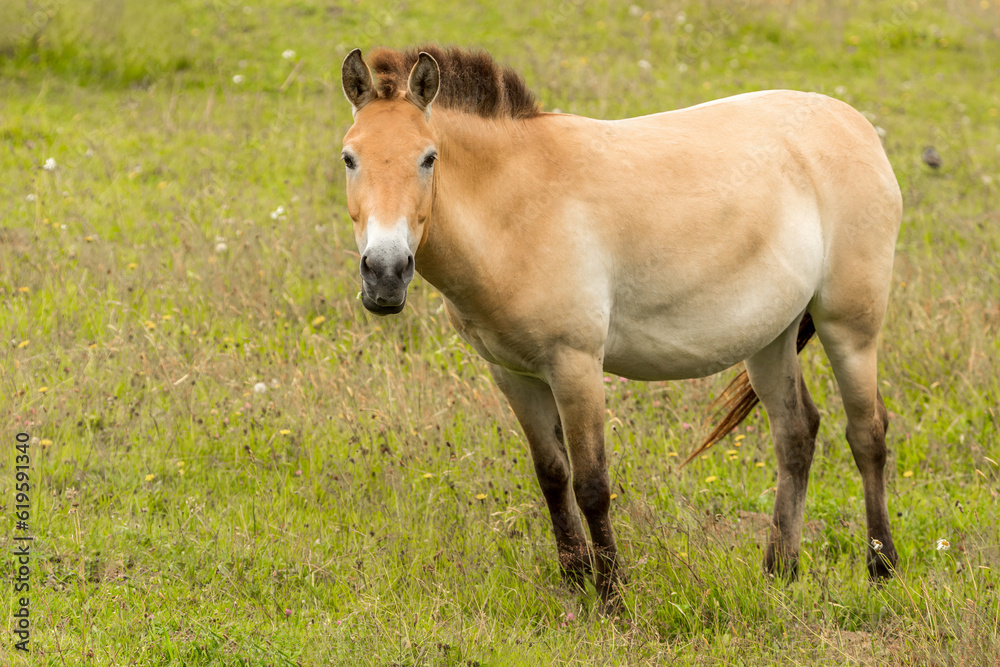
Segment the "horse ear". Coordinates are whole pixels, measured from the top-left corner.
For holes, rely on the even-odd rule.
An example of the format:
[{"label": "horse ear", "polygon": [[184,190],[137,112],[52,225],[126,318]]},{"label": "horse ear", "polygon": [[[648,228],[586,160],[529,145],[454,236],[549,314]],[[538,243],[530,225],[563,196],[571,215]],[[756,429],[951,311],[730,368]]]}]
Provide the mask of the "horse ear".
[{"label": "horse ear", "polygon": [[345,95],[352,106],[354,114],[375,97],[373,79],[370,71],[362,57],[360,48],[356,48],[348,54],[343,63],[342,70],[342,82]]},{"label": "horse ear", "polygon": [[421,109],[429,114],[430,106],[439,92],[440,80],[440,69],[438,64],[432,56],[425,52],[421,52],[409,75],[408,84],[408,99]]}]

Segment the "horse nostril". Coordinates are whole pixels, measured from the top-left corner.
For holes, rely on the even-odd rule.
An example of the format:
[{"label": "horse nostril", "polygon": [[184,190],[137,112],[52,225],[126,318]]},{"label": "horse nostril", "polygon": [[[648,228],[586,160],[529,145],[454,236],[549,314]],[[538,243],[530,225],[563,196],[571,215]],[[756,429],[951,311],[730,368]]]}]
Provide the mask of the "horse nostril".
[{"label": "horse nostril", "polygon": [[414,271],[414,258],[412,254],[410,254],[407,259],[407,263],[403,273],[403,278],[406,279],[412,278]]},{"label": "horse nostril", "polygon": [[360,269],[363,278],[371,280],[375,278],[375,273],[369,262],[368,256],[366,255],[362,257]]}]

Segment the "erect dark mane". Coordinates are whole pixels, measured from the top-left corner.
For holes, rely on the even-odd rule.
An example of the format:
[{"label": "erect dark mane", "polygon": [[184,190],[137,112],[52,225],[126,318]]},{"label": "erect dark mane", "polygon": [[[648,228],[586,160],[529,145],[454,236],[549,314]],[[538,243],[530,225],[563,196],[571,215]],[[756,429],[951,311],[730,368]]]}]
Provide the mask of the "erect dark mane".
[{"label": "erect dark mane", "polygon": [[509,117],[519,119],[533,117],[541,113],[535,98],[520,75],[511,68],[500,65],[486,51],[470,51],[455,47],[443,48],[431,44],[403,51],[381,48],[369,54],[369,65],[378,78],[377,93],[379,98],[393,98],[406,90],[409,74],[421,51],[428,53],[437,61],[441,72],[439,93],[434,104],[465,111],[487,118]]}]

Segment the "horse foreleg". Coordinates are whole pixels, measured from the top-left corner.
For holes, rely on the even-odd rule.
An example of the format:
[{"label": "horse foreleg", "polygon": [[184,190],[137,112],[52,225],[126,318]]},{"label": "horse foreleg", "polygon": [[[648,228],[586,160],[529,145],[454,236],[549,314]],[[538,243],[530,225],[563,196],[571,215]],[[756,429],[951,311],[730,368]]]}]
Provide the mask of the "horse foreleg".
[{"label": "horse foreleg", "polygon": [[490,364],[490,369],[495,381],[505,395],[527,438],[539,484],[548,505],[557,544],[560,566],[567,581],[582,589],[591,570],[591,559],[579,512],[574,501],[571,479],[571,469],[564,442],[559,414],[551,389],[541,380],[511,373],[498,366]]},{"label": "horse foreleg", "polygon": [[567,352],[561,355],[552,367],[550,381],[562,424],[571,464],[576,501],[588,523],[593,544],[597,589],[605,603],[613,605],[618,601],[619,570],[617,549],[609,517],[610,499],[610,485],[604,449],[604,410],[605,402],[601,359],[588,354]]}]

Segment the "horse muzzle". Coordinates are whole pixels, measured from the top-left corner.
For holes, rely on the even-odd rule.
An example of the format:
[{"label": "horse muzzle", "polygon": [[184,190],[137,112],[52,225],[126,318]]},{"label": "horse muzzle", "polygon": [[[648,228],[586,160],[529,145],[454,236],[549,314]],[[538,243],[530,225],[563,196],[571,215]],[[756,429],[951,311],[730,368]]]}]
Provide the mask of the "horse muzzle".
[{"label": "horse muzzle", "polygon": [[414,274],[414,259],[412,253],[384,253],[372,252],[364,254],[361,260],[362,292],[362,302],[366,309],[375,314],[382,316],[399,313],[404,307],[407,295],[408,286]]}]

